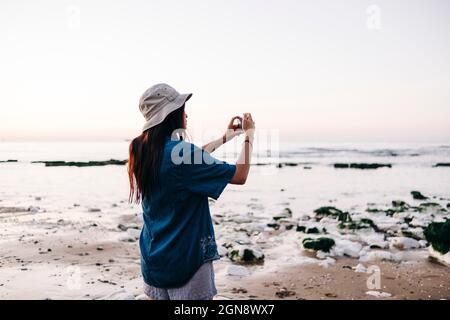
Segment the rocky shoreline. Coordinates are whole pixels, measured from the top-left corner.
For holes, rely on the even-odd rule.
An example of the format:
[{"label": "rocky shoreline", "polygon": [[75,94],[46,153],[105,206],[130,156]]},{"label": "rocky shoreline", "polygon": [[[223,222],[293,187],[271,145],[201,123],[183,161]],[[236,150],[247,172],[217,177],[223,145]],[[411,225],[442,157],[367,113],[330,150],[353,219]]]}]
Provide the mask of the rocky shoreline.
[{"label": "rocky shoreline", "polygon": [[[427,295],[434,298],[450,298],[450,291],[431,287],[414,287],[414,279],[420,279],[421,275],[433,277],[433,286],[449,284],[449,219],[450,199],[424,194],[418,190],[412,190],[409,195],[410,201],[392,199],[390,203],[367,203],[364,209],[345,209],[327,204],[300,215],[285,202],[283,208],[268,215],[259,213],[271,211],[256,197],[247,200],[248,211],[235,210],[211,199],[210,204],[220,259],[215,261],[216,279],[219,292],[218,299],[254,299],[258,298],[291,299],[320,298],[397,299]],[[145,299],[142,290],[138,242],[142,223],[140,208],[131,206],[124,200],[96,207],[76,203],[59,212],[49,209],[45,197],[33,196],[32,205],[22,207],[7,205],[0,206],[0,222],[5,230],[0,236],[2,260],[0,264],[0,297],[7,299],[12,297],[47,299],[71,298],[82,299]],[[409,271],[411,285],[403,291],[396,289],[396,280],[383,278],[391,287],[372,290],[361,287],[372,265],[383,268],[383,274],[400,275],[404,269]],[[68,273],[81,271],[81,289],[68,289]],[[360,285],[347,284],[345,291],[341,288],[348,279],[359,279]],[[39,278],[31,288],[29,282]],[[312,277],[318,281],[311,283],[307,281]]]}]

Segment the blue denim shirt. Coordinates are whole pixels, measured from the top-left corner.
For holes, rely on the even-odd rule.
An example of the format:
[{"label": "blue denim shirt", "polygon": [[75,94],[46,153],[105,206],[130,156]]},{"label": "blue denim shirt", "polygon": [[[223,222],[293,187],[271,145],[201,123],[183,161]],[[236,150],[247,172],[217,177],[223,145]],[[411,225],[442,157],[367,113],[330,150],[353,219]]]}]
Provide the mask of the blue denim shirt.
[{"label": "blue denim shirt", "polygon": [[204,262],[219,259],[209,207],[208,198],[218,199],[220,195],[233,176],[236,170],[236,166],[218,160],[202,149],[188,142],[167,138],[162,159],[159,178],[161,189],[144,198],[142,203],[144,223],[140,238],[141,266],[144,281],[151,286],[162,288],[171,288],[180,287],[186,284]]}]

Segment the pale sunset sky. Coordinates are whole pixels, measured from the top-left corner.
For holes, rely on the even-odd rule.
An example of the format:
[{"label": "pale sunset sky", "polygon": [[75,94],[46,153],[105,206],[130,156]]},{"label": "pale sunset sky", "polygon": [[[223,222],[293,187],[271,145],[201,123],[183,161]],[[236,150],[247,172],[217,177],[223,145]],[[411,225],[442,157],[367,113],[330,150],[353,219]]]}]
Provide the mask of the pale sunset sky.
[{"label": "pale sunset sky", "polygon": [[186,108],[190,128],[224,129],[233,115],[251,111],[258,129],[277,129],[284,140],[346,142],[450,142],[450,0],[393,0],[367,1],[363,0],[321,1],[281,0],[137,1],[62,1],[2,0],[0,4],[0,141],[33,140],[120,140],[138,136],[144,120],[138,109],[139,96],[151,85],[165,81],[182,93],[194,93]]}]

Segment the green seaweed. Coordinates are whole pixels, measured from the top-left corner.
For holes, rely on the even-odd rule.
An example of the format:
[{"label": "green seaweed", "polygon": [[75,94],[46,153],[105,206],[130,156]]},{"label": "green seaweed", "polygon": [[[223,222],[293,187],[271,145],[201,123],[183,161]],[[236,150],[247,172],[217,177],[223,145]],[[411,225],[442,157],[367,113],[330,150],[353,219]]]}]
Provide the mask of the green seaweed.
[{"label": "green seaweed", "polygon": [[450,167],[450,163],[438,163],[433,166],[435,167]]},{"label": "green seaweed", "polygon": [[421,192],[417,191],[411,191],[411,196],[412,194],[413,199],[418,200],[425,200],[429,198],[421,194]]},{"label": "green seaweed", "polygon": [[337,226],[341,229],[356,230],[372,228],[374,231],[379,232],[379,229],[371,219],[363,218],[358,221],[354,221],[342,222]]},{"label": "green seaweed", "polygon": [[335,218],[344,213],[344,212],[332,206],[324,206],[314,210],[316,217],[317,218],[322,218],[326,216],[330,216]]},{"label": "green seaweed", "polygon": [[80,167],[104,166],[109,165],[125,165],[127,162],[127,160],[121,160],[109,159],[111,160],[103,161],[97,161],[81,162],[77,162],[55,161],[32,161],[32,163],[43,163],[47,167],[71,166]]},{"label": "green seaweed", "polygon": [[432,246],[435,250],[443,254],[445,254],[450,251],[450,220],[446,220],[445,222],[434,222],[430,223],[424,231],[425,238]]},{"label": "green seaweed", "polygon": [[302,244],[305,249],[308,249],[318,251],[329,252],[331,248],[335,245],[335,241],[331,238],[322,237],[314,239],[310,238],[307,238],[303,239]]},{"label": "green seaweed", "polygon": [[243,250],[242,255],[240,255],[240,251],[236,249],[232,250],[228,255],[230,259],[234,262],[247,263],[260,263],[264,261],[264,254],[261,254],[261,256],[257,256],[255,255],[253,250],[246,248],[244,249]]},{"label": "green seaweed", "polygon": [[350,214],[347,212],[342,212],[340,213],[339,213],[338,217],[338,221],[343,222],[351,222],[352,220]]},{"label": "green seaweed", "polygon": [[386,167],[391,168],[392,164],[371,163],[335,163],[334,166],[336,168],[345,168],[364,169],[377,169],[382,167]]}]

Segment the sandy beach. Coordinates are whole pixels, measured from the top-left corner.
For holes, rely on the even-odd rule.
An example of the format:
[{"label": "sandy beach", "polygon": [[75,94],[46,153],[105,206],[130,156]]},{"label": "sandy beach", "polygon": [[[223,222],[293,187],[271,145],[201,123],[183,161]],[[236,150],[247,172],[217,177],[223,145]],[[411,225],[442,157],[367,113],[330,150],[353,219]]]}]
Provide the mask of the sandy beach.
[{"label": "sandy beach", "polygon": [[[89,213],[70,210],[71,219],[61,219],[42,212],[38,218],[35,213],[25,212],[9,212],[3,207],[1,213],[2,232],[0,298],[9,299],[143,299],[139,261],[139,253],[137,244],[130,236],[128,241],[123,241],[128,234],[116,227],[120,224],[125,225],[139,224],[140,219],[134,215],[125,215],[114,221],[104,214],[96,214],[95,218],[89,217]],[[338,258],[332,266],[320,266],[316,263],[307,261],[288,266],[272,261],[263,266],[247,266],[252,274],[245,276],[231,276],[226,274],[231,262],[225,257],[215,263],[217,287],[219,293],[217,299],[381,299],[367,294],[367,280],[370,274],[355,271],[358,260],[346,257]],[[382,299],[450,299],[450,274],[447,267],[427,259],[427,251],[423,248],[416,256],[416,260],[405,262],[377,261],[376,265],[381,269],[381,292],[388,292],[391,296]],[[307,253],[305,259],[309,258]]]}]

